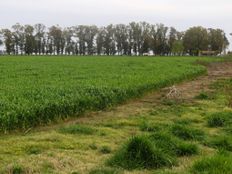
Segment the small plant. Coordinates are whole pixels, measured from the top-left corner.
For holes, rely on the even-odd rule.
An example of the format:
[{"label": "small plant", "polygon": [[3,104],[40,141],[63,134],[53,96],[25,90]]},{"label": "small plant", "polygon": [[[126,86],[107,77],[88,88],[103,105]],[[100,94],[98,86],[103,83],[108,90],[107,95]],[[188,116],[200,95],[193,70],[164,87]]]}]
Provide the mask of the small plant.
[{"label": "small plant", "polygon": [[206,157],[200,160],[195,162],[191,170],[191,173],[196,174],[231,174],[232,168],[232,156],[228,154],[223,153],[219,153],[211,157]]},{"label": "small plant", "polygon": [[201,140],[203,139],[205,134],[204,133],[204,132],[198,129],[197,129],[183,125],[176,124],[172,126],[171,131],[174,135],[184,140]]},{"label": "small plant", "polygon": [[103,154],[107,154],[111,153],[111,148],[108,146],[103,146],[100,148],[100,152]]},{"label": "small plant", "polygon": [[230,112],[216,112],[218,113],[214,113],[208,117],[208,126],[211,127],[222,127],[226,125],[232,118],[232,113]]},{"label": "small plant", "polygon": [[61,133],[68,134],[81,134],[90,135],[95,134],[93,133],[97,131],[96,130],[90,127],[82,125],[70,125],[72,126],[63,127],[59,129],[60,134]]},{"label": "small plant", "polygon": [[147,169],[154,169],[166,166],[169,167],[175,164],[175,157],[172,156],[158,148],[150,141],[148,137],[144,136],[138,136],[130,139],[123,147],[119,149],[116,153],[108,162],[108,165],[121,167],[127,169],[134,169],[138,168],[142,169],[146,168]]}]

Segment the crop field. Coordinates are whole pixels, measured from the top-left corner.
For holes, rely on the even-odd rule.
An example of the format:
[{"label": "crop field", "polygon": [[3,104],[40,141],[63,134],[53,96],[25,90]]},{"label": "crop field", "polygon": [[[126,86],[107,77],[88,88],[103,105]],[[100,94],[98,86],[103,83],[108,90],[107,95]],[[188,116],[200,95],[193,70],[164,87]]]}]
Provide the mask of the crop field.
[{"label": "crop field", "polygon": [[53,121],[58,121],[69,117],[73,117],[81,114],[87,111],[101,110],[123,102],[134,97],[137,97],[152,89],[158,89],[196,76],[205,73],[206,69],[203,66],[193,63],[198,59],[194,57],[149,57],[145,58],[139,57],[74,57],[63,56],[57,57],[22,56],[16,57],[12,56],[8,57],[0,57],[0,128],[1,132],[18,129],[26,129],[37,126],[51,123]]}]

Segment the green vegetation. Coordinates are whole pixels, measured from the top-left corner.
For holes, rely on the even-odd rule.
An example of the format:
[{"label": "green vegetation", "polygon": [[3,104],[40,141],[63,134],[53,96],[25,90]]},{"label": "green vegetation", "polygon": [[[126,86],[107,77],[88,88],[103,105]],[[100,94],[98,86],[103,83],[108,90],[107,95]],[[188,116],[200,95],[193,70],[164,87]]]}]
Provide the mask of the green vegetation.
[{"label": "green vegetation", "polygon": [[232,119],[232,112],[216,112],[218,113],[213,113],[213,114],[209,116],[208,121],[208,126],[213,127],[222,127],[229,123],[231,123]]},{"label": "green vegetation", "polygon": [[[232,131],[231,116],[232,109],[228,104],[230,99],[228,89],[232,88],[232,80],[220,80],[209,88],[205,93],[210,97],[205,101],[204,97],[198,100],[195,96],[202,91],[197,87],[193,92],[183,91],[182,95],[183,100],[173,99],[162,102],[168,91],[161,89],[160,94],[155,92],[145,96],[141,99],[131,101],[117,107],[111,108],[106,111],[89,113],[78,119],[67,119],[67,122],[59,122],[55,125],[51,125],[29,129],[15,133],[2,134],[0,140],[0,173],[59,173],[64,174],[68,173],[89,174],[138,174],[142,173],[147,174],[219,174],[223,173],[227,174],[231,171],[232,149],[231,135]],[[118,84],[124,90],[123,86],[129,86],[132,81],[134,85],[145,83],[151,78],[157,82],[158,76],[149,75],[146,71],[152,74],[152,69],[156,64],[156,58],[149,57],[144,59],[137,57],[123,58],[124,63],[133,64],[127,71],[131,73],[129,78],[126,73],[121,73],[127,83]],[[101,88],[100,84],[107,84],[113,80],[115,88],[120,79],[114,79],[113,72],[121,71],[117,63],[121,63],[121,57],[114,58],[102,57],[103,64],[108,65],[108,58],[115,62],[113,67],[111,63],[109,68],[100,68],[93,75],[98,75],[105,69],[109,70],[109,75],[103,80],[96,76],[91,79],[91,83]],[[40,57],[21,58],[24,62],[33,64],[41,61],[42,65],[38,67],[37,71],[47,62],[46,66],[51,67],[50,62],[55,63],[54,67],[62,67],[63,57],[52,57],[47,59]],[[72,71],[77,72],[76,67],[83,70],[83,75],[91,69],[85,70],[96,57],[86,58],[65,57],[72,61],[72,70],[69,74],[73,77]],[[208,126],[208,121],[213,114],[225,117],[224,127]],[[166,63],[162,64],[163,68],[169,63],[175,66],[180,59],[174,58],[162,58]],[[186,82],[176,86],[181,92],[197,81],[202,82],[197,80],[193,82]],[[196,67],[191,64],[196,58],[183,58],[182,66]],[[60,81],[58,87],[49,75],[52,87],[57,88],[69,89],[70,94],[74,93],[69,88],[65,88]],[[20,67],[17,62],[13,56],[6,64],[9,66]],[[155,70],[161,76],[159,80],[167,77],[161,73],[165,71],[158,65]],[[5,91],[12,91],[17,89],[12,81]],[[128,95],[118,103],[143,94]],[[175,80],[168,82],[148,89],[157,89],[163,85],[175,83]],[[58,114],[53,120],[66,118],[65,114]],[[67,70],[71,65],[64,63],[65,69],[60,68],[60,72]],[[90,82],[86,78],[77,82],[82,82],[81,86]],[[0,91],[7,80],[0,75],[4,83],[0,83]],[[99,108],[89,108],[81,112],[101,109]],[[24,80],[20,82],[27,84],[30,90],[30,83]],[[43,99],[51,99],[47,92]],[[148,67],[143,61],[149,62],[152,66]],[[7,58],[3,58],[0,62],[1,66]],[[44,72],[48,72],[55,71],[44,68]],[[46,79],[46,74],[44,73],[40,79]],[[139,74],[133,76],[132,69]],[[133,81],[135,77],[142,77],[137,81]],[[37,88],[41,89],[41,84],[37,83]],[[0,93],[2,97],[10,93]],[[179,74],[176,82],[184,79],[179,79]],[[60,75],[60,79],[67,79]],[[75,65],[76,60],[80,65]],[[190,74],[187,78],[194,77]],[[35,83],[33,78],[28,78]],[[56,100],[58,105],[61,100]],[[142,71],[148,77],[143,76]],[[20,93],[14,94],[20,97]],[[107,107],[111,106],[116,103],[112,103]],[[16,77],[21,78],[18,73]],[[148,88],[141,91],[146,92]],[[46,123],[51,123],[53,119]],[[72,83],[76,80],[70,80]],[[73,114],[68,116],[77,116]]]},{"label": "green vegetation", "polygon": [[209,141],[207,144],[208,146],[224,150],[231,151],[232,151],[232,138],[229,136],[217,136],[219,137],[215,137],[210,140]]},{"label": "green vegetation", "polygon": [[96,132],[96,130],[90,127],[82,125],[70,125],[72,126],[63,127],[59,129],[59,132],[66,134],[81,134],[90,135]]},{"label": "green vegetation", "polygon": [[138,168],[143,169],[145,168],[150,169],[154,169],[166,166],[170,166],[174,165],[175,161],[175,158],[170,155],[170,154],[163,151],[159,148],[155,146],[154,145],[146,136],[142,136],[138,137],[134,137],[129,140],[126,144],[119,149],[116,153],[108,162],[108,165],[121,167],[127,169],[134,169]]},{"label": "green vegetation", "polygon": [[227,154],[221,153],[220,155],[220,153],[210,157],[206,157],[201,160],[200,160],[196,162],[195,163],[192,168],[192,173],[195,174],[231,174],[232,168],[232,158],[231,154]]},{"label": "green vegetation", "polygon": [[28,57],[1,57],[0,62],[0,77],[1,81],[0,86],[1,93],[0,94],[0,127],[1,131],[12,130],[19,128],[24,129],[49,123],[55,120],[59,120],[68,117],[77,115],[90,110],[100,110],[122,102],[130,98],[139,96],[152,89],[156,89],[196,76],[205,72],[205,68],[199,65],[192,64],[197,58],[173,57],[169,58],[161,57],[150,58],[138,57],[48,57]]},{"label": "green vegetation", "polygon": [[91,173],[88,174],[121,174],[121,172],[119,170],[110,168],[102,168],[100,169],[95,169],[89,172]]},{"label": "green vegetation", "polygon": [[185,125],[180,125],[176,124],[172,126],[171,131],[173,134],[179,138],[180,138],[184,140],[201,140],[203,139],[205,134],[204,133],[203,131],[195,128],[190,127]]}]

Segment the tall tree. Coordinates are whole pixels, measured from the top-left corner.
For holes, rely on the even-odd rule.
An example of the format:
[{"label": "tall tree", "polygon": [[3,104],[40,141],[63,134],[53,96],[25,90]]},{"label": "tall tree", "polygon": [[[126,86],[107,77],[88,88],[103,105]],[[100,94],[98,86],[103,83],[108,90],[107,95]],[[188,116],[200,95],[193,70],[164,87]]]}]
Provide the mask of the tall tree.
[{"label": "tall tree", "polygon": [[14,53],[14,46],[13,37],[13,33],[8,29],[4,29],[2,30],[3,34],[4,42],[6,50],[6,52],[9,56],[13,51]]},{"label": "tall tree", "polygon": [[48,36],[49,38],[49,50],[51,50],[51,49],[55,51],[55,54],[59,54],[58,55],[62,53],[63,47],[63,41],[62,28],[57,25],[58,26],[53,26],[49,28]]},{"label": "tall tree", "polygon": [[185,48],[185,51],[189,53],[191,55],[198,55],[200,51],[204,50],[208,50],[208,36],[207,29],[206,29],[202,27],[193,27],[189,29],[188,29],[185,34],[183,39],[183,43]]},{"label": "tall tree", "polygon": [[34,30],[33,26],[29,25],[26,25],[25,28],[25,53],[29,55],[33,53],[34,52],[35,42],[35,38],[33,34]]},{"label": "tall tree", "polygon": [[98,29],[98,31],[96,39],[96,46],[97,54],[100,55],[104,54],[105,50],[104,52],[104,45],[106,34],[105,28],[104,27],[100,27],[102,28]]},{"label": "tall tree", "polygon": [[14,43],[14,50],[16,55],[19,54],[19,50],[22,55],[25,51],[24,49],[25,47],[24,48],[25,42],[25,37],[24,26],[23,26],[18,23],[16,23],[16,24],[12,26],[13,32],[12,31]]},{"label": "tall tree", "polygon": [[44,44],[45,38],[45,34],[46,26],[42,24],[39,23],[34,26],[35,34],[35,53],[40,55],[42,52],[44,55],[45,51],[44,49],[45,45],[45,42]]}]

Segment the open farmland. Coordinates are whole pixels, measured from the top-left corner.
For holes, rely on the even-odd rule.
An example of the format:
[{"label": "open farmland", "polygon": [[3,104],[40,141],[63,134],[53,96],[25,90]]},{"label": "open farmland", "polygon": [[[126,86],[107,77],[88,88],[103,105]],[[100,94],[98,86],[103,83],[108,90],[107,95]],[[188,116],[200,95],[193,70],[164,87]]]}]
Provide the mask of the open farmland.
[{"label": "open farmland", "polygon": [[5,131],[19,129],[26,129],[32,127],[49,123],[52,121],[74,116],[81,114],[86,111],[100,110],[125,101],[133,97],[137,97],[152,89],[157,89],[196,76],[205,72],[205,67],[193,63],[197,60],[197,58],[179,57],[149,57],[145,58],[137,57],[67,57],[32,57],[34,56],[16,57],[13,56],[9,57],[1,57],[0,62],[0,127],[1,131]]},{"label": "open farmland", "polygon": [[[202,73],[207,69],[207,73],[190,80],[196,73],[186,76],[177,76],[164,85],[177,82],[184,79],[189,80],[174,85],[181,96],[166,97],[170,91],[170,87],[159,89],[155,86],[156,90],[117,106],[108,109],[104,111],[83,113],[81,117],[50,125],[13,133],[1,134],[0,143],[0,174],[7,174],[57,174],[141,174],[231,174],[232,159],[231,155],[232,147],[231,131],[232,121],[232,106],[231,102],[232,96],[232,68],[232,62],[221,62],[201,63],[207,65],[203,67],[193,63],[197,58],[183,58],[182,64],[178,64],[181,58],[125,58],[123,65],[134,62],[133,67],[139,68],[141,64],[146,66],[145,60],[159,68],[159,73],[166,72],[165,67],[169,67],[171,72],[178,72],[175,67],[189,67],[188,72],[195,69]],[[44,66],[38,66],[37,72],[42,67],[49,64],[57,70],[65,65],[63,61],[66,57],[37,58],[25,57],[21,67],[27,63],[31,67],[40,62]],[[107,64],[108,59],[114,62],[114,68],[119,64],[116,58],[69,57],[70,61],[79,62],[79,66],[73,63],[67,65],[81,68],[86,62],[93,67],[101,63]],[[2,59],[3,63],[19,63],[18,59],[11,57],[8,62]],[[44,81],[51,74],[51,70],[43,68],[47,75],[43,73]],[[100,74],[104,77],[103,68],[93,75]],[[131,97],[143,94],[132,93]],[[35,78],[31,76],[23,76],[33,79],[35,84]],[[118,103],[130,97],[129,95],[122,100],[118,100]],[[68,115],[58,115],[58,119]],[[207,61],[213,59],[200,58]],[[87,108],[92,110],[102,108]],[[90,60],[97,62],[93,65]],[[117,68],[118,72],[123,68]],[[143,75],[145,80],[149,78]],[[32,86],[33,82],[27,83]],[[154,79],[158,78],[153,74]],[[107,84],[106,79],[103,84]],[[108,71],[112,73],[112,69]],[[146,72],[144,67],[143,72]]]}]

